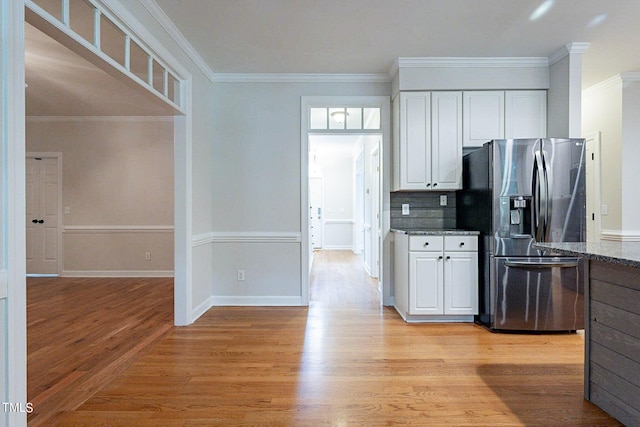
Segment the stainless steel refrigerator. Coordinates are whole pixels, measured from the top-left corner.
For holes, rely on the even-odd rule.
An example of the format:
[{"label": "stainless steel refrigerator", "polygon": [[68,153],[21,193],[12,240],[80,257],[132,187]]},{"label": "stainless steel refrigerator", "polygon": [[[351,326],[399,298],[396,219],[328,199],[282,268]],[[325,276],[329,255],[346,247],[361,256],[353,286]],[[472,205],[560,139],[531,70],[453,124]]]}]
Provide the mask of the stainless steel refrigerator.
[{"label": "stainless steel refrigerator", "polygon": [[481,148],[464,156],[463,169],[463,190],[457,193],[457,219],[459,228],[480,231],[480,314],[476,319],[494,331],[573,331],[584,328],[583,285],[583,266],[580,259],[555,255],[535,248],[534,242],[577,242],[586,240],[585,143],[583,139],[518,139],[489,141]]}]

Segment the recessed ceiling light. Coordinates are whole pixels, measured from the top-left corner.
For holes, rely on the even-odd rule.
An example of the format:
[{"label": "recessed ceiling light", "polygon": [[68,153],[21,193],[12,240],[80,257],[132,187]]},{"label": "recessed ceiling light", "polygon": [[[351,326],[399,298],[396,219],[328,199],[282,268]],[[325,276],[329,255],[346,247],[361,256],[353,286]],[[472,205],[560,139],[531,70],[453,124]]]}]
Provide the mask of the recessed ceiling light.
[{"label": "recessed ceiling light", "polygon": [[530,16],[530,21],[535,21],[539,19],[546,14],[547,14],[554,4],[556,0],[545,0],[543,3],[538,6]]}]

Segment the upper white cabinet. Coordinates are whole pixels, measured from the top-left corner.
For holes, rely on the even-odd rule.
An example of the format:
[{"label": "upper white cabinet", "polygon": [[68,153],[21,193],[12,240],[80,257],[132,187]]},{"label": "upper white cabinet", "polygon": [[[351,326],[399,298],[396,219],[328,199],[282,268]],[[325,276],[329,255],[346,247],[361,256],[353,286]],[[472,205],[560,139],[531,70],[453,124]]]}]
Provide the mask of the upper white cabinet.
[{"label": "upper white cabinet", "polygon": [[464,92],[463,107],[464,105],[463,121],[464,125],[463,130],[463,145],[466,147],[478,147],[493,139],[500,139],[504,138],[504,107],[505,91],[473,91],[471,92]]},{"label": "upper white cabinet", "polygon": [[464,107],[463,128],[464,132],[463,145],[467,147],[478,147],[491,139],[514,138],[539,138],[547,136],[547,93],[543,90],[526,90],[524,91],[478,91],[464,92]]},{"label": "upper white cabinet", "polygon": [[432,112],[432,136],[431,189],[436,190],[454,190],[462,188],[462,131],[463,127],[462,112],[462,92],[432,92],[431,96]]},{"label": "upper white cabinet", "polygon": [[401,92],[394,102],[394,190],[455,190],[461,188],[462,166],[462,92]]},{"label": "upper white cabinet", "polygon": [[539,138],[547,136],[547,91],[532,91],[507,91],[505,94],[505,138],[509,139],[516,138]]}]

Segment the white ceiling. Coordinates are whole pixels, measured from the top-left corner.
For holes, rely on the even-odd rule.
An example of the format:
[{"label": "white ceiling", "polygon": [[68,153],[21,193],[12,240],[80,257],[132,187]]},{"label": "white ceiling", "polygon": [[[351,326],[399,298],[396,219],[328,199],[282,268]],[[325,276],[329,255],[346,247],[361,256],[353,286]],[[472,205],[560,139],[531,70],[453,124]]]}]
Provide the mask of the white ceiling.
[{"label": "white ceiling", "polygon": [[[587,87],[623,72],[640,70],[640,0],[338,0],[155,0],[215,72],[224,73],[387,73],[396,57],[548,57],[570,42],[590,42],[591,46],[584,55],[583,70],[583,86]],[[544,3],[551,5],[547,13],[535,20],[531,15]]]},{"label": "white ceiling", "polygon": [[[328,73],[387,74],[397,57],[548,57],[570,42],[591,42],[583,60],[583,87],[589,87],[619,73],[640,70],[640,0],[280,0],[155,0],[216,73]],[[166,105],[155,104],[27,24],[26,33],[26,93],[27,115],[127,115],[166,115]],[[547,13],[534,20],[532,16],[542,3],[551,5]]]}]

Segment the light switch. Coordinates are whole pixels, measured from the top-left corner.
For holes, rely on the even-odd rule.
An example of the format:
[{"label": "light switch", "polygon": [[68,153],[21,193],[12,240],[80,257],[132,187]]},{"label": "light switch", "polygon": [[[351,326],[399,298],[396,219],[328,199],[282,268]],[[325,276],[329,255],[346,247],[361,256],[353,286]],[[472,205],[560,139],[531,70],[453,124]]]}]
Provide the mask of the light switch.
[{"label": "light switch", "polygon": [[410,215],[410,208],[409,204],[402,204],[402,215]]},{"label": "light switch", "polygon": [[68,215],[69,213],[70,215],[70,206],[69,208],[68,206],[64,208],[64,214]]},{"label": "light switch", "polygon": [[602,204],[601,207],[601,215],[605,216],[608,215],[608,205],[606,204]]}]

